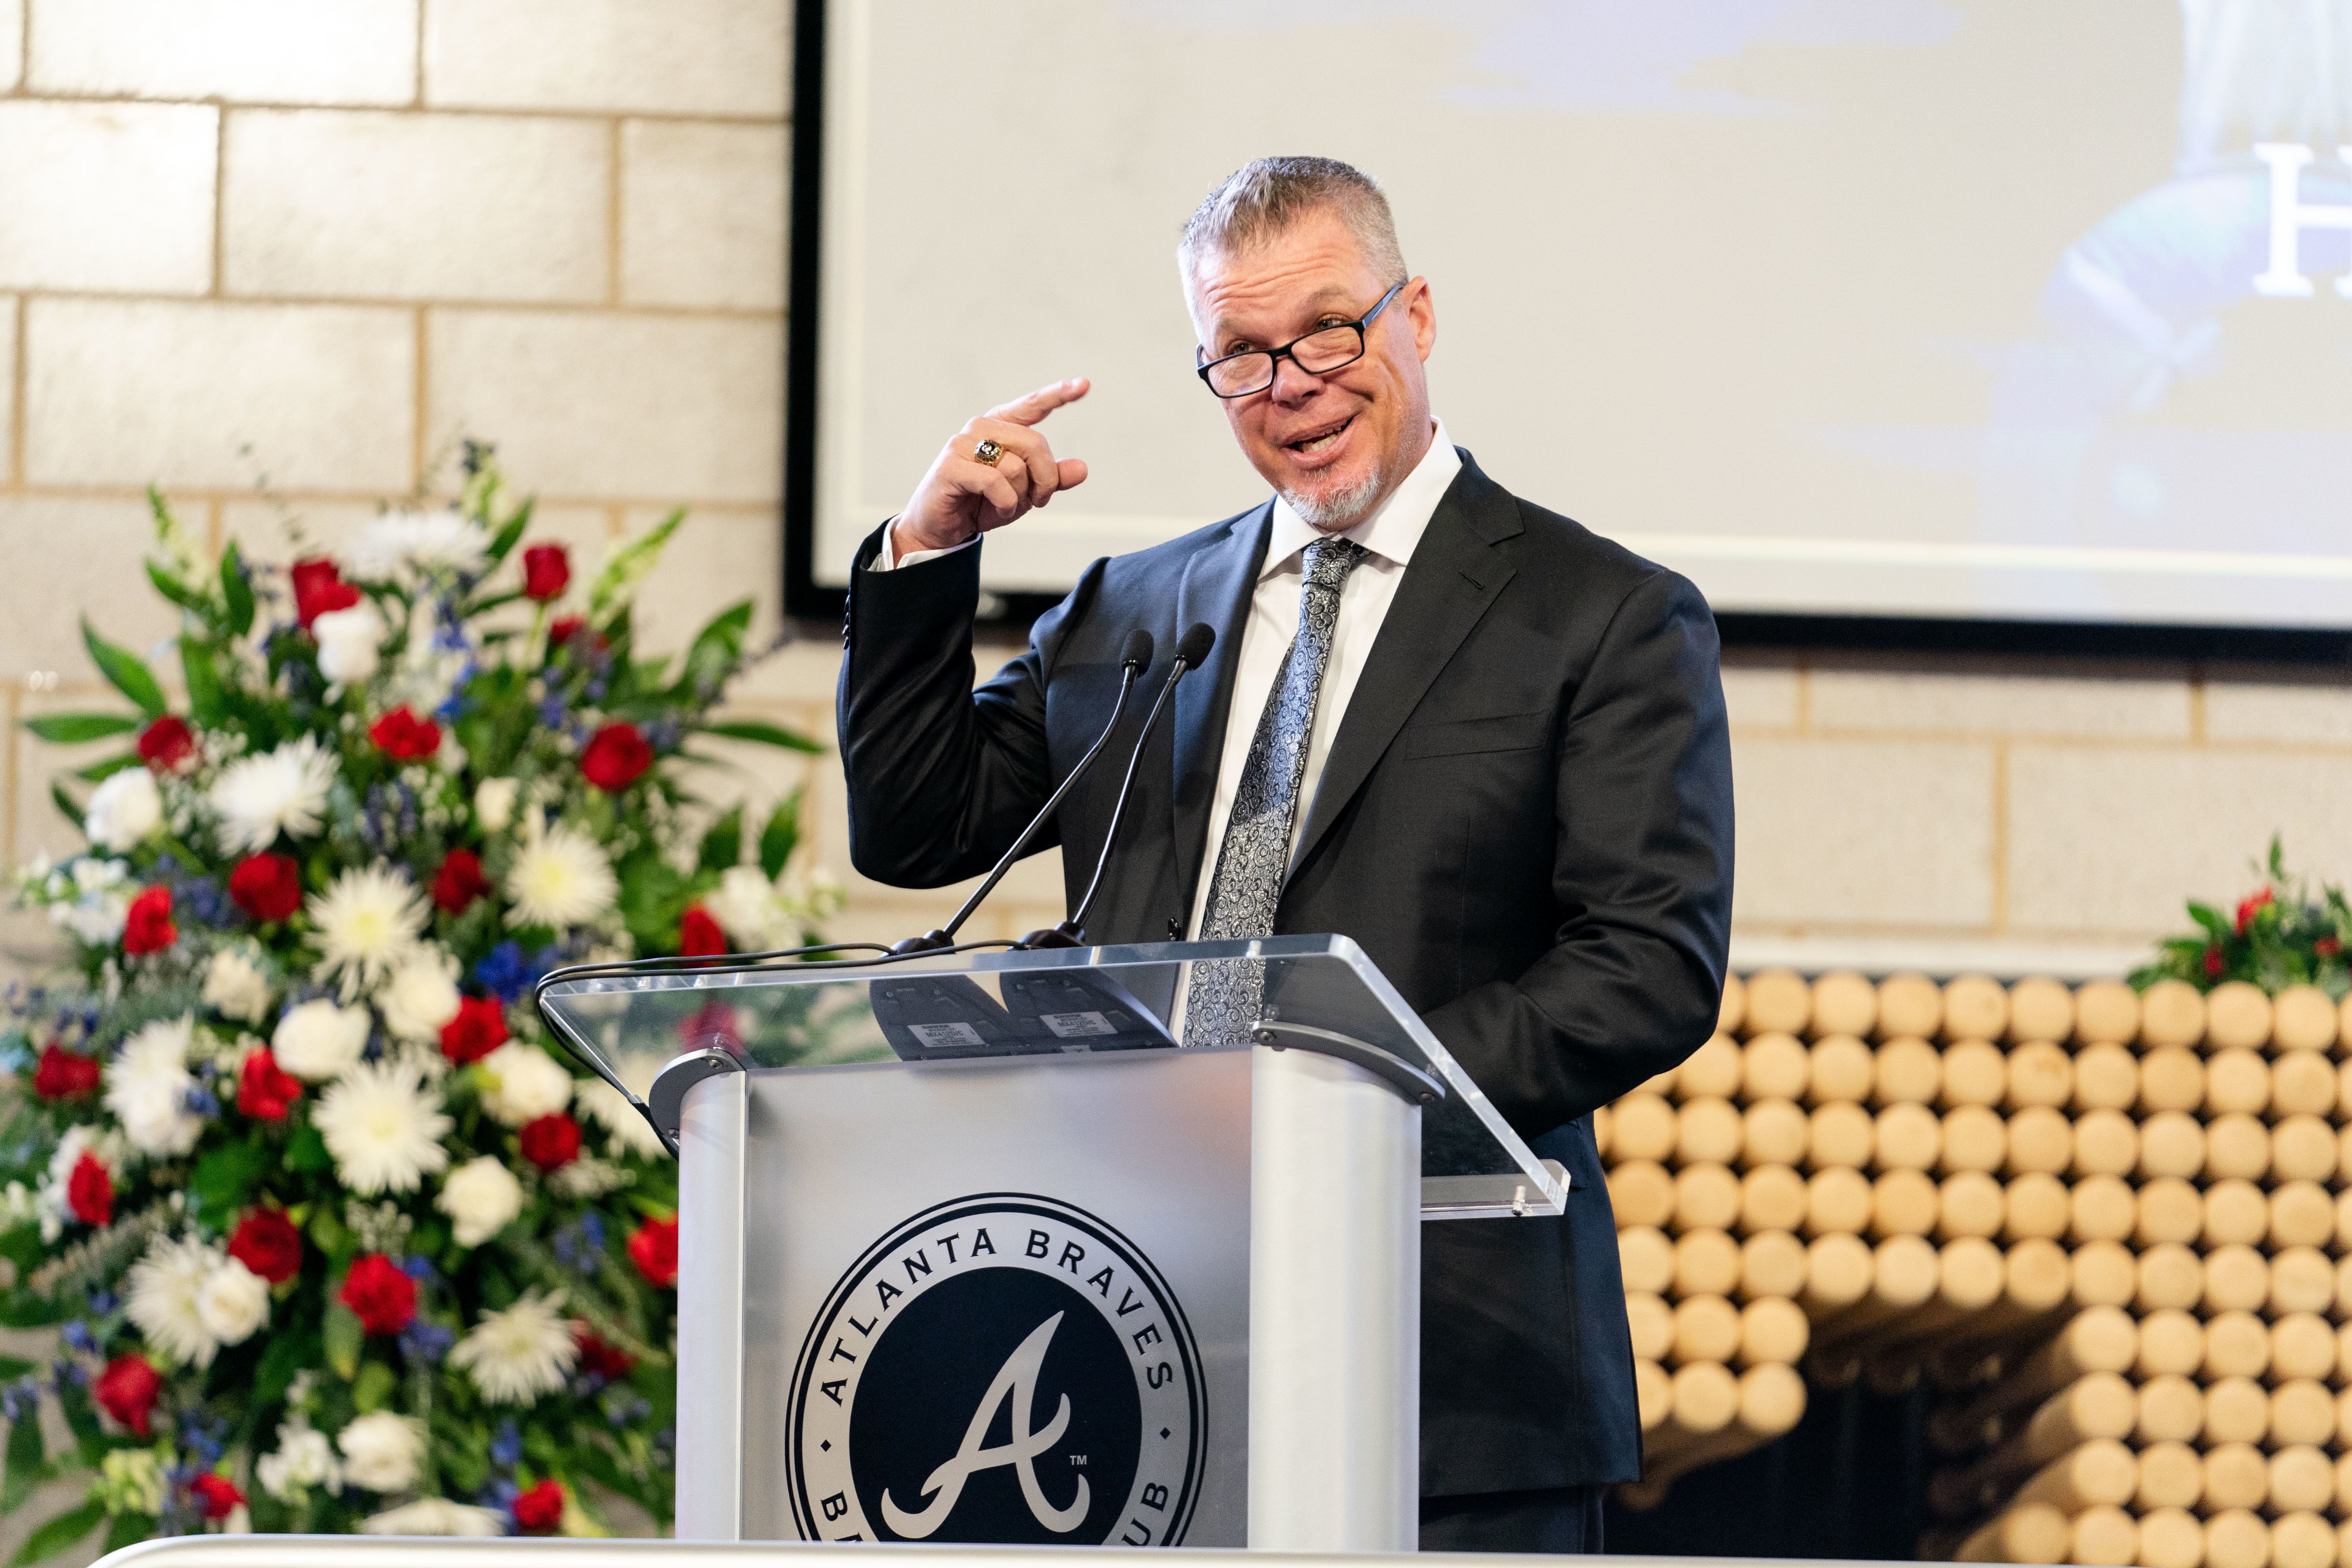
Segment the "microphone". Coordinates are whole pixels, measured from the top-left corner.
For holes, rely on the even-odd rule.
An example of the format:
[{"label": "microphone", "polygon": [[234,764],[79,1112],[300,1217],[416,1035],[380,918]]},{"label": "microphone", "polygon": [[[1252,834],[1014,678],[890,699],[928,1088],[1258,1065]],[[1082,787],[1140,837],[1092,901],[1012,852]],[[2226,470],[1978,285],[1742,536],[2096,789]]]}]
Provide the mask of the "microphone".
[{"label": "microphone", "polygon": [[956,932],[1010,868],[1076,782],[1085,774],[1108,741],[1123,711],[1125,702],[1140,673],[1151,663],[1154,640],[1147,630],[1137,628],[1129,633],[1121,653],[1121,683],[1113,713],[1099,736],[1034,817],[980,886],[945,926],[894,944],[888,952],[896,956],[920,953],[954,945]]},{"label": "microphone", "polygon": [[1015,951],[1082,946],[1084,921],[1101,888],[1143,752],[1161,712],[1185,672],[1203,662],[1214,642],[1214,631],[1204,623],[1194,623],[1180,638],[1171,670],[1148,715],[1129,761],[1089,886],[1074,914],[1055,926],[1031,932],[1014,944]]}]

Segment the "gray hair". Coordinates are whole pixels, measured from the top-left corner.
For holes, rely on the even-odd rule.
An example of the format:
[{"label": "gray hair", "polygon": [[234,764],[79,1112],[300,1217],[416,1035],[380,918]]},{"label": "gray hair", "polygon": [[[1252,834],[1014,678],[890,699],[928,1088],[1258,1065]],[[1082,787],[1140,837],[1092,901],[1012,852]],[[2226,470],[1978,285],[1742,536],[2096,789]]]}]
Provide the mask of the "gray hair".
[{"label": "gray hair", "polygon": [[1346,226],[1376,272],[1390,282],[1409,277],[1386,196],[1377,180],[1345,163],[1322,157],[1286,156],[1255,159],[1217,184],[1185,224],[1176,254],[1189,294],[1202,257],[1236,255],[1278,235],[1309,214],[1328,210]]}]

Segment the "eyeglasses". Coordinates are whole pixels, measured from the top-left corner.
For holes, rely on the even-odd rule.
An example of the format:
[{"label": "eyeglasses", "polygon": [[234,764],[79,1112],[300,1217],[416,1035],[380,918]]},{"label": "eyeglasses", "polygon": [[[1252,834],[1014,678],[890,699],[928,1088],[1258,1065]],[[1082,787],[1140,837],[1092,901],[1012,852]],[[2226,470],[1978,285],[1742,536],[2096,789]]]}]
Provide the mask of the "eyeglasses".
[{"label": "eyeglasses", "polygon": [[1227,400],[1253,395],[1273,385],[1281,358],[1288,358],[1308,375],[1325,375],[1361,358],[1366,351],[1365,331],[1411,280],[1405,279],[1393,286],[1357,321],[1324,327],[1275,349],[1244,351],[1197,364],[1196,373],[1214,395]]}]

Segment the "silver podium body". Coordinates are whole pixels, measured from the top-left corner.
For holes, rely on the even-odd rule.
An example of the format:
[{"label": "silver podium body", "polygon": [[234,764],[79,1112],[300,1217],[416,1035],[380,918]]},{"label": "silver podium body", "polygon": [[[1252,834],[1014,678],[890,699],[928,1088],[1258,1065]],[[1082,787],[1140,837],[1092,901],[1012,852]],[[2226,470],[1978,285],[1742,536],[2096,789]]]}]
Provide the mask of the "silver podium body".
[{"label": "silver podium body", "polygon": [[[1454,1218],[1559,1214],[1566,1176],[1533,1154],[1353,942],[1340,936],[924,957],[908,962],[698,968],[559,980],[542,996],[551,1021],[614,1061],[669,1059],[648,1099],[681,1141],[677,1533],[689,1539],[1231,1546],[1316,1551],[1411,1551],[1416,1539],[1420,1224]],[[1243,964],[1263,1000],[1254,1047],[1177,1049],[1168,1024],[1197,964]]]}]

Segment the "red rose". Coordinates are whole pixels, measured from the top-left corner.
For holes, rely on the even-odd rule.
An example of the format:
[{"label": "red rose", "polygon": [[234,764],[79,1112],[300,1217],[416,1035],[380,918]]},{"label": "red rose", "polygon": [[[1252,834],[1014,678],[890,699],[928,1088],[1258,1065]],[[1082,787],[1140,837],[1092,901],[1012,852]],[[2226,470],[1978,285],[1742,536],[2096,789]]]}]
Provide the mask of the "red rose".
[{"label": "red rose", "polygon": [[624,721],[614,721],[604,726],[593,734],[580,758],[581,772],[591,784],[608,793],[619,793],[644,773],[652,763],[653,750],[635,725]]},{"label": "red rose", "polygon": [[110,1223],[113,1192],[110,1173],[105,1163],[92,1152],[84,1152],[79,1156],[68,1177],[67,1191],[68,1205],[77,1218],[92,1226],[102,1226]]},{"label": "red rose", "polygon": [[444,1054],[451,1062],[462,1066],[482,1058],[509,1038],[502,1003],[494,997],[461,996],[457,1015],[442,1027],[441,1044]]},{"label": "red rose", "polygon": [[565,1503],[564,1490],[560,1483],[551,1478],[518,1493],[510,1505],[517,1528],[524,1533],[546,1533],[556,1529],[561,1521]]},{"label": "red rose", "polygon": [[271,1121],[283,1121],[301,1097],[302,1082],[277,1067],[272,1049],[266,1046],[248,1051],[241,1066],[236,1102],[239,1111],[257,1120]]},{"label": "red rose", "polygon": [[190,1483],[191,1495],[205,1518],[209,1521],[222,1521],[245,1501],[244,1495],[229,1479],[217,1474],[205,1473],[197,1476]]},{"label": "red rose", "polygon": [[520,1152],[543,1173],[552,1173],[578,1157],[583,1138],[579,1125],[566,1113],[557,1112],[530,1121],[520,1130]]},{"label": "red rose", "polygon": [[728,940],[718,921],[699,902],[688,907],[680,919],[679,954],[686,956],[703,956],[723,954],[729,951]]},{"label": "red rose", "polygon": [[2218,981],[2222,977],[2226,970],[2226,963],[2222,949],[2217,944],[2209,944],[2204,951],[2202,958],[2202,966],[2207,978]]},{"label": "red rose", "polygon": [[558,598],[568,585],[571,575],[567,552],[560,543],[542,543],[528,547],[523,553],[524,594],[530,599],[544,602]]},{"label": "red rose", "polygon": [[157,773],[172,773],[194,756],[195,746],[193,733],[185,721],[175,715],[165,715],[153,721],[141,733],[136,743],[138,754],[146,766]]},{"label": "red rose", "polygon": [[2322,958],[2334,958],[2342,952],[2342,943],[2338,939],[2331,935],[2319,938],[2314,942],[2314,951],[2315,955]]},{"label": "red rose", "polygon": [[2242,901],[2237,910],[2235,920],[2235,933],[2242,937],[2257,910],[2273,902],[2273,890],[2267,887],[2258,890]]},{"label": "red rose", "polygon": [[583,617],[576,616],[563,616],[553,618],[549,626],[548,658],[552,658],[558,651],[571,648],[582,654],[603,653],[610,648],[610,639],[602,632],[593,630]]},{"label": "red rose", "polygon": [[635,1359],[625,1352],[588,1331],[584,1325],[575,1322],[572,1326],[579,1354],[578,1367],[583,1373],[602,1377],[609,1383],[626,1378],[635,1366]]},{"label": "red rose", "polygon": [[103,1068],[97,1059],[68,1049],[53,1042],[44,1047],[35,1068],[33,1089],[39,1098],[55,1100],[75,1098],[94,1091],[100,1087]]},{"label": "red rose", "polygon": [[232,900],[253,919],[266,922],[288,921],[299,908],[302,900],[299,863],[291,857],[272,852],[249,856],[233,868],[226,885]]},{"label": "red rose", "polygon": [[292,563],[289,572],[299,623],[307,631],[320,614],[350,608],[357,605],[362,595],[357,588],[341,581],[338,565],[330,559],[321,557],[299,560]]},{"label": "red rose", "polygon": [[178,931],[172,919],[173,894],[167,886],[156,885],[144,889],[129,905],[122,939],[123,952],[133,956],[154,952],[172,946],[177,941]]},{"label": "red rose", "polygon": [[162,1377],[143,1355],[134,1352],[112,1359],[90,1384],[93,1397],[108,1415],[141,1438],[151,1435],[150,1415],[162,1390]]},{"label": "red rose", "polygon": [[439,909],[452,915],[461,914],[475,900],[489,891],[491,886],[485,875],[478,854],[463,848],[455,848],[447,852],[433,880],[431,898]]},{"label": "red rose", "polygon": [[416,1284],[390,1257],[378,1252],[362,1255],[352,1264],[338,1299],[358,1316],[366,1333],[394,1335],[405,1329],[415,1317]]},{"label": "red rose", "polygon": [[674,1215],[667,1218],[649,1220],[630,1236],[625,1246],[629,1256],[641,1273],[651,1283],[665,1289],[675,1287],[677,1277],[678,1221]]},{"label": "red rose", "polygon": [[382,715],[369,729],[370,740],[381,750],[395,759],[405,761],[429,757],[436,752],[441,742],[441,729],[433,720],[419,717],[404,704]]},{"label": "red rose", "polygon": [[248,1212],[239,1222],[227,1246],[228,1256],[244,1264],[250,1271],[275,1286],[294,1278],[299,1270],[303,1248],[299,1230],[280,1209],[262,1207]]}]

